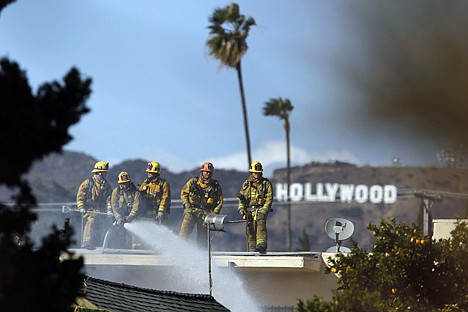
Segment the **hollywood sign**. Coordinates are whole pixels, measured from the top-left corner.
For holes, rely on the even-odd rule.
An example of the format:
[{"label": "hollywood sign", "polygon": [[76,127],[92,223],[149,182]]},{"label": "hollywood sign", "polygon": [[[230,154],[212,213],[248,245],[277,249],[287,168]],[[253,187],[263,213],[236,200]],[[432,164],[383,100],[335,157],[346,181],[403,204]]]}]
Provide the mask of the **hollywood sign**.
[{"label": "hollywood sign", "polygon": [[[393,185],[375,185],[369,186],[361,184],[357,185],[350,184],[328,183],[317,183],[314,190],[311,183],[307,183],[303,184],[299,183],[292,183],[290,186],[290,197],[291,201],[331,202],[351,203],[350,202],[364,203],[368,202],[376,204],[380,203],[391,204],[395,203],[397,199],[397,187]],[[287,201],[287,183],[277,183],[276,185],[275,196],[278,201]]]}]

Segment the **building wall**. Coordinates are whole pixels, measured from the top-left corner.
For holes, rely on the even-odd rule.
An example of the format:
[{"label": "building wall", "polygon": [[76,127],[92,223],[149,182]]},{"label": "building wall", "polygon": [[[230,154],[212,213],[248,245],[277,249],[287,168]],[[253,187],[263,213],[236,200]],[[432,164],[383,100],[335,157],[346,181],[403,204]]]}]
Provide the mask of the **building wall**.
[{"label": "building wall", "polygon": [[291,270],[286,271],[276,270],[263,270],[241,269],[236,272],[244,282],[245,287],[249,293],[253,293],[260,305],[267,306],[292,306],[297,303],[297,299],[301,299],[305,300],[310,299],[315,295],[322,297],[327,300],[332,299],[332,290],[337,288],[337,277],[333,275],[325,275],[324,271],[316,272],[304,272],[300,270],[293,271]]},{"label": "building wall", "polygon": [[[450,232],[454,230],[456,225],[456,219],[434,219],[433,222],[433,234],[432,238],[436,240],[436,241],[440,239],[447,239],[451,237],[451,236]],[[468,219],[461,220],[468,223]]]}]

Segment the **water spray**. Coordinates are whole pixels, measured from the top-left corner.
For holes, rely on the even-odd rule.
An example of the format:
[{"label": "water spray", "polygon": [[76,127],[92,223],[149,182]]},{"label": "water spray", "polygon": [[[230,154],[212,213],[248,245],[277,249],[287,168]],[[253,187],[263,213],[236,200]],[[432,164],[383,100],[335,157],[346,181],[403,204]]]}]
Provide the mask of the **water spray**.
[{"label": "water spray", "polygon": [[[157,224],[153,221],[137,220],[124,224],[124,228],[137,237],[149,248],[146,252],[156,253],[163,263],[169,264],[158,267],[161,271],[157,279],[151,278],[151,274],[139,276],[137,280],[131,278],[132,274],[116,281],[120,282],[124,281],[133,285],[148,288],[187,293],[194,293],[207,294],[207,290],[215,299],[233,312],[242,312],[246,311],[259,312],[258,304],[245,289],[242,281],[236,273],[232,270],[219,268],[211,265],[211,241],[208,242],[208,257],[206,257],[206,249],[201,249],[191,240],[180,239],[178,235],[165,226]],[[244,221],[231,222],[224,220],[227,216],[212,214],[204,219],[209,233],[208,239],[212,240],[213,232],[224,232],[224,225],[230,223],[239,223]],[[206,276],[206,261],[208,259],[209,283],[209,289],[207,289]],[[232,295],[232,288],[236,288],[236,296]],[[165,262],[165,258],[170,261]]]},{"label": "water spray", "polygon": [[224,232],[224,224],[229,223],[236,223],[245,222],[245,220],[241,220],[225,221],[226,215],[221,215],[213,213],[209,213],[204,219],[204,223],[207,229],[208,249],[208,263],[209,285],[209,294],[212,295],[212,289],[213,283],[212,285],[211,264],[211,231]]}]

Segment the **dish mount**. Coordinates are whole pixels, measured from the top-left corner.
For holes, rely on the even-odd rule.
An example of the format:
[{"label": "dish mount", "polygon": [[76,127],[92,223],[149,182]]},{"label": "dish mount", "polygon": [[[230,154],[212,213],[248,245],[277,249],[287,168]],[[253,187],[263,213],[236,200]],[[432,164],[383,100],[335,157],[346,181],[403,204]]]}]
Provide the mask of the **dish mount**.
[{"label": "dish mount", "polygon": [[345,247],[341,247],[341,241],[349,239],[353,235],[354,231],[354,225],[351,221],[341,218],[330,218],[325,225],[325,232],[330,238],[335,240],[335,246],[330,247],[326,252],[350,252],[351,250]]}]

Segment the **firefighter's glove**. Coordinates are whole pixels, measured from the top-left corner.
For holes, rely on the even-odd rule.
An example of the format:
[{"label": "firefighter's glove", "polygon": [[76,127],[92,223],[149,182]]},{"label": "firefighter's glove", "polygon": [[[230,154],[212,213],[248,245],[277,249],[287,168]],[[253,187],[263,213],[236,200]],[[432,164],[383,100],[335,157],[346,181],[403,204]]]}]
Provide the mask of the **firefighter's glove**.
[{"label": "firefighter's glove", "polygon": [[125,222],[131,222],[135,219],[133,217],[129,215],[130,216],[126,216],[125,218]]},{"label": "firefighter's glove", "polygon": [[83,214],[87,211],[83,208],[82,208],[78,211]]},{"label": "firefighter's glove", "polygon": [[240,208],[239,213],[243,218],[246,214],[246,213],[245,209],[241,209]]},{"label": "firefighter's glove", "polygon": [[159,213],[155,216],[157,217],[155,218],[157,223],[162,223],[164,215],[164,213],[162,212],[157,212]]},{"label": "firefighter's glove", "polygon": [[189,213],[193,212],[193,209],[190,203],[185,203],[184,206],[184,215],[185,213]]},{"label": "firefighter's glove", "polygon": [[209,213],[202,210],[198,209],[197,210],[195,213],[195,215],[199,218],[203,220],[205,220],[205,219],[207,215]]},{"label": "firefighter's glove", "polygon": [[117,225],[123,225],[125,223],[125,219],[123,218],[119,218],[121,219],[117,220]]}]

